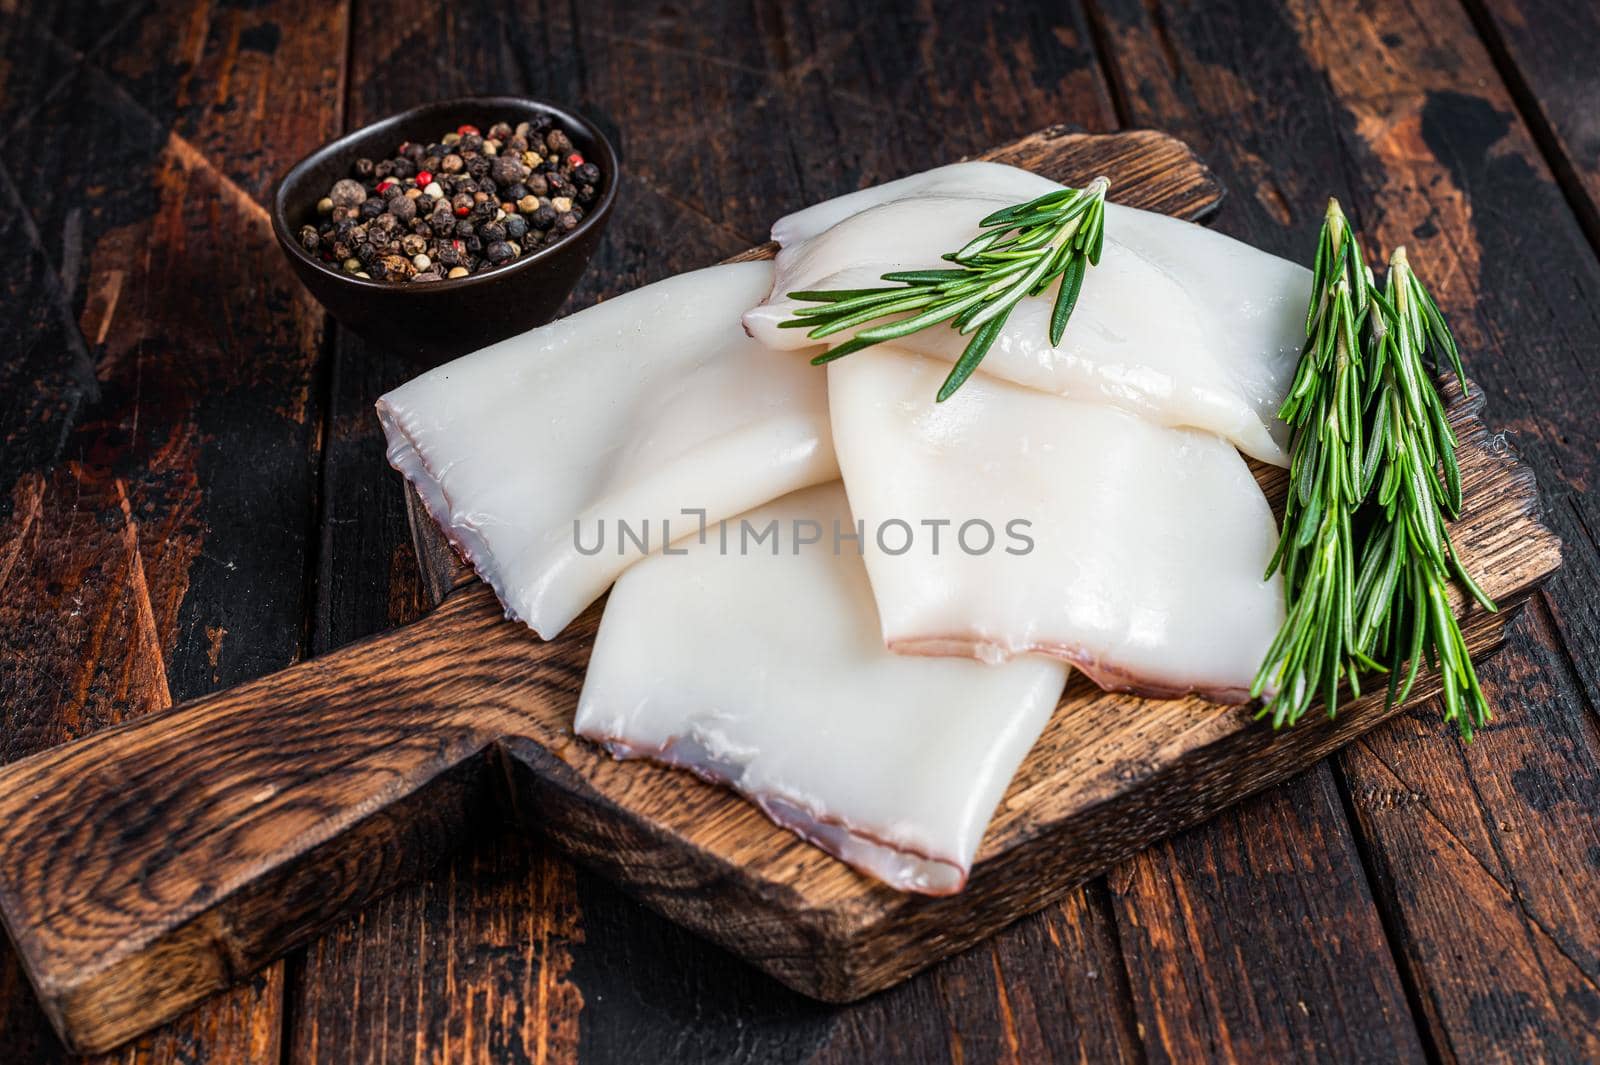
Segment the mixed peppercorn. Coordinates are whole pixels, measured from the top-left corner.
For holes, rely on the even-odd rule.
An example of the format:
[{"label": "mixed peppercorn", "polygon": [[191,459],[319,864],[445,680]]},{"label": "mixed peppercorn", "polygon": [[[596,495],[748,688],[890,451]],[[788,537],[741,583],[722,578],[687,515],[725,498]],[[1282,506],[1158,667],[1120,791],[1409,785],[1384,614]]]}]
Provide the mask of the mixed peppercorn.
[{"label": "mixed peppercorn", "polygon": [[546,115],[513,126],[500,121],[483,132],[469,123],[441,136],[437,143],[404,142],[390,159],[355,159],[350,177],[337,181],[317,205],[317,222],[300,228],[300,245],[330,267],[360,277],[389,282],[421,282],[463,277],[510,264],[540,247],[558,242],[574,230],[597,198],[602,175],[599,167],[583,158],[566,133]]}]

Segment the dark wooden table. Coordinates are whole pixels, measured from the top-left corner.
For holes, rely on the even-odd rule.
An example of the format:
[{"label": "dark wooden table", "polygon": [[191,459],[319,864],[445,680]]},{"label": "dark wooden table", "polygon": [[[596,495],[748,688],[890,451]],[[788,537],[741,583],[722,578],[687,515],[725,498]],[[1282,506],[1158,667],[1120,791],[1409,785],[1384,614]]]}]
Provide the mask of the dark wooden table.
[{"label": "dark wooden table", "polygon": [[[619,130],[626,161],[623,205],[574,307],[756,244],[783,209],[954,158],[1054,122],[1095,130],[1158,126],[1190,141],[1233,190],[1218,225],[1272,251],[1304,259],[1327,194],[1338,194],[1377,246],[1407,244],[1450,312],[1489,410],[1537,470],[1566,568],[1513,624],[1508,647],[1481,670],[1498,721],[1469,748],[1447,735],[1432,708],[1397,720],[1301,777],[1143,854],[994,940],[891,992],[846,1009],[805,1001],[676,929],[537,843],[491,827],[432,874],[116,1057],[199,1062],[989,1060],[1600,1060],[1600,429],[1600,73],[1600,9],[1588,0],[1440,0],[1218,5],[1102,0],[1035,11],[1029,5],[663,1],[655,4],[285,0],[29,4],[0,3],[0,284],[0,760],[11,760],[413,619],[423,606],[397,478],[388,471],[370,401],[409,372],[333,326],[292,278],[272,242],[263,204],[275,175],[338,131],[429,98],[476,91],[520,92],[574,102]],[[0,946],[0,1063],[64,1057],[7,947]]]}]

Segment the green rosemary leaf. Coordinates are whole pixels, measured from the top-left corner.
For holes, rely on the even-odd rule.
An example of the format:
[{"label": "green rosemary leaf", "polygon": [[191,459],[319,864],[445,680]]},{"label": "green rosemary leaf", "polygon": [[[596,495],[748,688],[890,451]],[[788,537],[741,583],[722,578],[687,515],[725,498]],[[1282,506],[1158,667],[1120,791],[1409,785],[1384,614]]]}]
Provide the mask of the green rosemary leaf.
[{"label": "green rosemary leaf", "polygon": [[866,340],[857,337],[825,351],[815,356],[809,361],[812,366],[821,366],[871,346],[878,341]]},{"label": "green rosemary leaf", "polygon": [[1370,495],[1380,467],[1380,461],[1383,456],[1382,444],[1391,416],[1391,405],[1387,403],[1375,404],[1374,422],[1368,435],[1368,441],[1356,493],[1359,498],[1366,498]]},{"label": "green rosemary leaf", "polygon": [[949,398],[974,372],[989,348],[998,337],[1004,326],[1005,318],[1003,316],[992,320],[976,332],[941,387],[936,398],[939,403]]},{"label": "green rosemary leaf", "polygon": [[1069,258],[1062,271],[1060,284],[1052,312],[1049,330],[1050,343],[1055,346],[1060,343],[1069,319],[1075,307],[1087,269],[1083,258]]},{"label": "green rosemary leaf", "polygon": [[[896,290],[881,288],[866,289],[805,291],[791,292],[787,294],[788,298],[811,302],[837,302],[863,296],[883,293]],[[809,308],[795,312],[820,311],[823,308]]]},{"label": "green rosemary leaf", "polygon": [[[820,339],[891,314],[912,311],[925,306],[928,302],[922,294],[914,293],[898,301],[877,303],[837,317],[821,319],[815,318],[805,319],[809,323],[817,326],[806,335],[813,339]],[[939,306],[924,312],[919,317],[935,316],[934,321],[958,312],[953,310],[945,313]],[[915,329],[909,328],[891,335],[902,335]],[[886,336],[877,336],[878,340],[891,338]],[[900,326],[903,322],[894,322],[893,326]],[[822,324],[815,324],[820,320]]]},{"label": "green rosemary leaf", "polygon": [[971,271],[964,268],[950,269],[914,270],[893,272],[882,275],[883,280],[908,284],[941,283],[958,280],[971,276]]}]

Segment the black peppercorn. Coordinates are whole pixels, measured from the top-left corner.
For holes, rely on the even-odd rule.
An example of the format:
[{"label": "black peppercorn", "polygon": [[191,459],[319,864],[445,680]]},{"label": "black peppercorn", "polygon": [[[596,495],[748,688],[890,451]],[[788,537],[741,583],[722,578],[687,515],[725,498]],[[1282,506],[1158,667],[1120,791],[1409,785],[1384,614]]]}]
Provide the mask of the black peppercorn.
[{"label": "black peppercorn", "polygon": [[477,230],[477,234],[481,239],[490,244],[506,240],[508,233],[506,226],[494,221],[481,223]]},{"label": "black peppercorn", "polygon": [[384,213],[385,207],[384,202],[378,198],[370,198],[363,201],[360,206],[360,216],[365,219],[372,219]]},{"label": "black peppercorn", "polygon": [[508,185],[520,182],[527,177],[528,170],[525,164],[518,158],[510,154],[502,154],[495,158],[491,167],[491,175],[497,183]]},{"label": "black peppercorn", "polygon": [[556,220],[557,212],[550,205],[542,205],[530,217],[531,224],[536,228],[541,230],[550,228]]},{"label": "black peppercorn", "polygon": [[528,230],[528,225],[525,219],[519,215],[510,215],[504,221],[504,227],[507,238],[514,241],[520,241],[526,234]]},{"label": "black peppercorn", "polygon": [[464,238],[473,235],[475,231],[475,227],[471,221],[466,219],[461,219],[456,221],[454,228],[455,235]]},{"label": "black peppercorn", "polygon": [[487,246],[485,254],[490,261],[496,264],[504,263],[514,257],[514,253],[509,244],[502,240],[491,243]]},{"label": "black peppercorn", "polygon": [[334,204],[336,209],[340,207],[349,208],[355,207],[367,199],[367,191],[360,183],[352,179],[342,179],[333,185],[329,195]]},{"label": "black peppercorn", "polygon": [[388,201],[388,209],[393,216],[401,222],[410,222],[416,215],[417,211],[416,200],[401,195]]},{"label": "black peppercorn", "polygon": [[479,155],[466,160],[465,165],[466,170],[473,178],[481,178],[487,176],[491,169],[491,161],[486,157]]},{"label": "black peppercorn", "polygon": [[304,225],[299,232],[299,241],[306,250],[314,252],[318,249],[319,237],[316,228],[310,225]]},{"label": "black peppercorn", "polygon": [[600,178],[600,170],[594,163],[586,162],[573,169],[572,178],[580,184],[596,185]]},{"label": "black peppercorn", "polygon": [[355,160],[352,170],[355,177],[360,178],[368,178],[373,176],[374,172],[374,162],[369,158],[362,157]]}]

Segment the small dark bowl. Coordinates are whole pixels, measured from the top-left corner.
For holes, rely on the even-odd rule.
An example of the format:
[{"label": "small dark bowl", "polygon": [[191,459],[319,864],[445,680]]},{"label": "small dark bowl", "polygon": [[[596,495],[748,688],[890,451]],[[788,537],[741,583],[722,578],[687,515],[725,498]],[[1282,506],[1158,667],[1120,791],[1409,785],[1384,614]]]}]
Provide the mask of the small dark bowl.
[{"label": "small dark bowl", "polygon": [[[549,322],[578,282],[608,223],[619,183],[619,160],[613,145],[590,120],[553,104],[521,97],[491,96],[462,98],[419,106],[371,124],[323,146],[295,165],[278,183],[272,199],[272,225],[278,242],[303,284],[334,317],[369,342],[431,365]],[[497,121],[515,123],[546,114],[568,132],[576,150],[603,170],[598,198],[575,229],[564,240],[526,255],[511,265],[462,278],[420,283],[388,283],[354,277],[323,263],[300,246],[296,236],[302,225],[315,223],[316,205],[336,180],[349,176],[356,157],[385,158],[404,140],[432,140],[468,122],[485,129]]]}]

